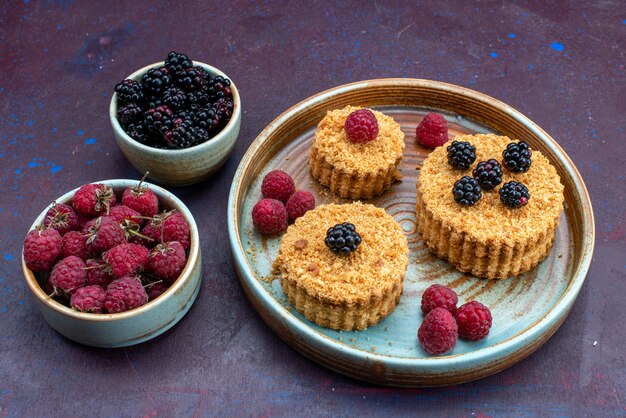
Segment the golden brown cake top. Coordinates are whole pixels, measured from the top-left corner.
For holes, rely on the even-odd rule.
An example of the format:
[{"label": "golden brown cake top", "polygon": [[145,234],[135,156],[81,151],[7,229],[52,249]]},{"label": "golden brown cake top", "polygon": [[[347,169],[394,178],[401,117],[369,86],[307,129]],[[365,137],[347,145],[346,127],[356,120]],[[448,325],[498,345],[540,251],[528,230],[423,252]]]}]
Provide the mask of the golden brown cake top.
[{"label": "golden brown cake top", "polygon": [[313,145],[317,148],[319,153],[335,168],[348,172],[363,174],[389,170],[403,154],[404,146],[404,134],[399,125],[393,118],[375,110],[371,110],[375,116],[378,123],[379,133],[375,140],[365,143],[353,143],[347,139],[344,124],[349,114],[362,107],[347,106],[342,109],[328,111],[326,116],[319,123],[316,131]]},{"label": "golden brown cake top", "polygon": [[[372,205],[356,202],[348,204],[326,204],[309,211],[290,226],[281,240],[279,254],[275,264],[284,278],[291,281],[311,295],[328,303],[350,305],[361,304],[369,301],[372,297],[381,296],[400,284],[403,279],[408,263],[408,245],[407,240],[399,224],[383,210]],[[354,223],[357,232],[361,235],[362,241],[357,250],[346,256],[334,254],[324,243],[328,228],[344,222]]]},{"label": "golden brown cake top", "polygon": [[[483,190],[481,199],[473,206],[463,206],[455,202],[452,192],[455,181],[466,175],[472,177],[472,171],[479,162],[494,159],[502,163],[502,153],[509,142],[516,142],[504,136],[478,134],[458,136],[431,152],[424,162],[417,182],[418,196],[435,218],[454,231],[464,232],[480,242],[495,240],[506,242],[524,242],[530,237],[539,237],[557,218],[562,210],[564,198],[562,185],[557,171],[539,151],[532,149],[532,165],[526,173],[512,173],[503,167],[502,183],[491,191]],[[476,147],[476,160],[468,170],[455,169],[447,163],[447,147],[453,140],[469,142]],[[498,189],[508,181],[518,181],[527,186],[531,197],[526,205],[517,209],[507,207],[499,199]]]}]

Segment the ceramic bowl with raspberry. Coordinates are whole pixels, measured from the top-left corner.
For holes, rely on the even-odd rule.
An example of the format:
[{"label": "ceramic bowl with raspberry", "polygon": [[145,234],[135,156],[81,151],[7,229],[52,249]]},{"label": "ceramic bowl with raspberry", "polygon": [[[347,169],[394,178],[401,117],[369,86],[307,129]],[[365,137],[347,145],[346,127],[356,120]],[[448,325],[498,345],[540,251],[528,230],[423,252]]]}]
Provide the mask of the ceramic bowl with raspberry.
[{"label": "ceramic bowl with raspberry", "polygon": [[118,146],[134,167],[141,173],[150,172],[149,179],[161,184],[179,186],[189,185],[205,180],[222,167],[233,150],[240,131],[242,109],[239,93],[233,81],[224,73],[211,65],[192,60],[183,53],[171,51],[163,61],[149,65],[134,72],[115,85],[109,109],[110,120]]},{"label": "ceramic bowl with raspberry", "polygon": [[197,225],[190,211],[176,196],[161,187],[138,180],[116,179],[86,184],[59,197],[39,214],[25,237],[22,255],[22,267],[25,279],[45,320],[56,330],[67,338],[86,345],[100,347],[122,347],[144,342],[161,334],[176,324],[188,311],[198,295],[201,282],[201,255]]}]

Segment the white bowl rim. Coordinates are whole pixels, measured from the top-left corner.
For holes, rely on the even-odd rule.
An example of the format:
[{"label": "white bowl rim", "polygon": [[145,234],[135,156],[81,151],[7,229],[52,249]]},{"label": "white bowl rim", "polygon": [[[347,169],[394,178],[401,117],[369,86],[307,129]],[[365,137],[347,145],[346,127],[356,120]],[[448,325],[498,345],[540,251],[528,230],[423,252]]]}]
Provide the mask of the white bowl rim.
[{"label": "white bowl rim", "polygon": [[[230,86],[233,97],[233,113],[228,122],[217,135],[202,143],[188,148],[178,149],[162,149],[152,147],[142,144],[129,136],[122,127],[117,117],[117,95],[114,91],[112,95],[109,107],[109,117],[113,128],[126,143],[142,151],[164,156],[173,154],[180,156],[186,154],[195,154],[203,151],[207,148],[211,148],[216,143],[221,142],[227,138],[229,133],[233,130],[237,122],[241,117],[241,99],[237,87],[230,77],[217,68],[205,63],[197,61],[192,61],[194,65],[200,66],[214,75],[228,78],[231,82]],[[164,65],[164,61],[147,65],[129,75],[124,79],[131,79],[136,80],[142,75],[151,69],[160,67]]]},{"label": "white bowl rim", "polygon": [[[95,322],[106,322],[122,320],[143,314],[157,307],[186,284],[190,278],[193,266],[198,262],[200,251],[198,230],[193,216],[185,204],[172,193],[161,187],[148,182],[144,181],[142,183],[149,187],[161,198],[171,199],[173,203],[189,222],[191,243],[187,263],[176,281],[160,296],[135,309],[119,313],[96,314],[77,311],[58,302],[44,292],[40,286],[34,274],[26,265],[22,254],[22,268],[27,284],[38,301],[60,314],[80,320]],[[70,201],[78,187],[62,195],[49,205],[39,214],[29,230],[30,231],[41,224],[46,213],[54,203],[65,203]],[[110,179],[93,182],[90,184],[106,184],[114,188],[125,187],[137,184],[139,180],[121,179]]]}]

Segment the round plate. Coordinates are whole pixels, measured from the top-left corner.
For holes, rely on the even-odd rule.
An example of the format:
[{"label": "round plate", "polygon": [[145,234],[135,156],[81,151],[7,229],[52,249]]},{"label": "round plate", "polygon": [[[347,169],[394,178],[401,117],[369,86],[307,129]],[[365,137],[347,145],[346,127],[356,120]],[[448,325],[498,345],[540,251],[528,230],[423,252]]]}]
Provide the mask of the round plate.
[{"label": "round plate", "polygon": [[[415,387],[453,384],[481,378],[510,366],[535,351],[556,331],[568,314],[583,283],[590,263],[594,242],[594,227],[592,207],[583,181],[573,164],[556,142],[529,119],[502,102],[468,89],[434,81],[414,79],[381,79],[348,84],[318,94],[289,109],[267,126],[251,145],[240,164],[233,181],[229,199],[228,224],[230,241],[238,276],[247,297],[268,325],[285,341],[310,358],[332,369],[353,377],[380,384]],[[310,177],[308,167],[309,149],[317,124],[328,110],[341,108],[348,104],[374,108],[393,117],[405,132],[406,149],[400,169],[404,178],[384,194],[368,202],[386,209],[400,224],[409,238],[410,262],[405,278],[404,292],[395,311],[380,323],[363,331],[336,331],[320,327],[305,318],[289,304],[281,290],[279,280],[271,281],[272,264],[277,254],[280,238],[264,238],[254,230],[250,216],[253,205],[261,198],[260,186],[263,175],[274,169],[281,169],[293,176],[297,188],[311,189],[316,194],[317,204],[348,201],[336,197]],[[539,266],[520,277],[497,281],[491,281],[460,273],[448,263],[430,254],[415,229],[415,181],[422,162],[429,151],[415,143],[415,128],[425,114],[433,110],[445,114],[451,134],[493,132],[528,142],[532,148],[545,154],[557,169],[565,186],[565,206],[550,254]],[[479,300],[490,308],[494,317],[490,335],[478,342],[458,341],[454,349],[446,355],[434,357],[424,352],[417,341],[417,330],[423,317],[420,309],[421,293],[434,282],[454,288],[459,296],[459,304],[472,300]]]}]

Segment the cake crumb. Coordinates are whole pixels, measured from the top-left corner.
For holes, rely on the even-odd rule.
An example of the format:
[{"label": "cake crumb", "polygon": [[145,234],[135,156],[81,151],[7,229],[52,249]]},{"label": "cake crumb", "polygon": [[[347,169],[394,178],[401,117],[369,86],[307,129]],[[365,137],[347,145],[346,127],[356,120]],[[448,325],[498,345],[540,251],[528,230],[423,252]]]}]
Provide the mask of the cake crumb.
[{"label": "cake crumb", "polygon": [[308,242],[306,239],[301,239],[294,242],[294,248],[298,250],[302,250],[303,249],[307,246]]},{"label": "cake crumb", "polygon": [[316,263],[312,262],[307,266],[307,270],[310,271],[313,276],[317,276],[318,275],[320,270],[318,265]]},{"label": "cake crumb", "polygon": [[594,348],[598,343],[597,341],[594,341],[593,344]]}]

